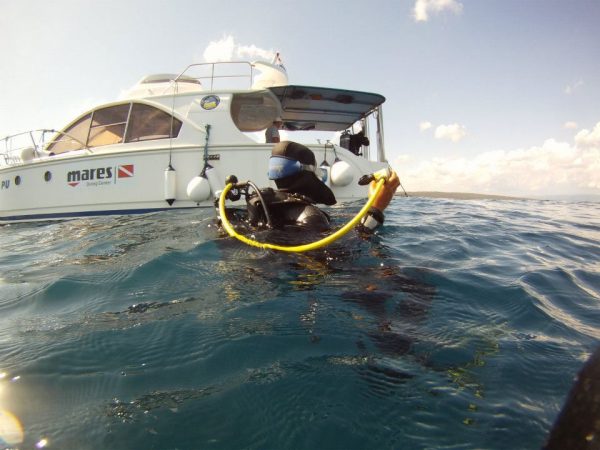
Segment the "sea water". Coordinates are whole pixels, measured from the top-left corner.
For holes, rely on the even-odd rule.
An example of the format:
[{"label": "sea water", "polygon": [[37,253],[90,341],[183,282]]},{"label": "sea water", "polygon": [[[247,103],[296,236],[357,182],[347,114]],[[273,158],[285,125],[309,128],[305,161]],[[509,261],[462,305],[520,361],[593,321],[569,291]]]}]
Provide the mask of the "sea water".
[{"label": "sea water", "polygon": [[[119,449],[535,449],[543,445],[576,375],[600,339],[600,204],[541,201],[455,200],[397,197],[386,213],[386,223],[378,233],[367,240],[354,232],[324,250],[301,254],[286,254],[256,249],[220,235],[214,224],[214,211],[201,209],[136,216],[89,218],[52,223],[0,226],[0,448]],[[333,220],[342,225],[361,207],[357,203],[350,210],[332,209]]]}]

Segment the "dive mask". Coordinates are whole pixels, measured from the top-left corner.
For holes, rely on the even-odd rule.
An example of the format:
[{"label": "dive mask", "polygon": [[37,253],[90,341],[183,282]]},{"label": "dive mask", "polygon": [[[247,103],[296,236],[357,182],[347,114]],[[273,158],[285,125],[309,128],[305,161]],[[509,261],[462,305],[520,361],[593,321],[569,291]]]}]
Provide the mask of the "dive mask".
[{"label": "dive mask", "polygon": [[327,178],[326,170],[314,165],[303,164],[296,160],[281,156],[271,156],[269,160],[269,165],[268,178],[271,180],[276,180],[300,173],[300,172],[305,171],[314,173],[318,179],[324,182]]}]

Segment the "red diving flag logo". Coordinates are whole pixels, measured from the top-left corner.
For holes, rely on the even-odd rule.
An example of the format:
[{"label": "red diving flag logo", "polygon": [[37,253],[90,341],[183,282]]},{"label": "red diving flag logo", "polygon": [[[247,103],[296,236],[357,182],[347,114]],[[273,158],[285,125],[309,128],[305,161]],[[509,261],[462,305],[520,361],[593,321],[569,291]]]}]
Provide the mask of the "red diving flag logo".
[{"label": "red diving flag logo", "polygon": [[133,177],[134,175],[134,166],[133,164],[130,164],[126,165],[120,165],[118,166],[117,175],[118,178],[124,178]]}]

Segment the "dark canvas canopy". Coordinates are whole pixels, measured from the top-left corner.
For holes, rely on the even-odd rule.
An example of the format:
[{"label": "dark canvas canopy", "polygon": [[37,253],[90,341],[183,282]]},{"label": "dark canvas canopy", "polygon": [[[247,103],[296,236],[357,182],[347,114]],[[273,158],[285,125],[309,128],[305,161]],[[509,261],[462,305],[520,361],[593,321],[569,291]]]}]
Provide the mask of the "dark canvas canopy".
[{"label": "dark canvas canopy", "polygon": [[281,102],[284,128],[294,130],[340,131],[349,128],[352,124],[368,115],[385,101],[385,97],[378,94],[364,92],[318,87],[288,85],[269,88]]}]

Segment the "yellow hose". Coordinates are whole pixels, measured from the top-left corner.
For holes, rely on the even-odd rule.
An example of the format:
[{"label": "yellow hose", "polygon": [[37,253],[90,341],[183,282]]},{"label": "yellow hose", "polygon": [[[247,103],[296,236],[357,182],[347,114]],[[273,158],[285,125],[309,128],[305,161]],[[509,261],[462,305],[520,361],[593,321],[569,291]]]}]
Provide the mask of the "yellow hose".
[{"label": "yellow hose", "polygon": [[385,178],[380,178],[377,183],[375,190],[366,203],[356,216],[340,229],[328,236],[320,240],[306,244],[294,246],[283,246],[267,243],[259,242],[248,238],[236,232],[227,218],[225,207],[225,199],[228,192],[233,186],[232,182],[226,185],[220,196],[219,203],[219,212],[223,226],[229,236],[234,237],[248,245],[264,249],[269,249],[281,251],[298,253],[316,249],[323,247],[335,241],[343,236],[351,230],[366,214],[381,190],[385,182]]}]

